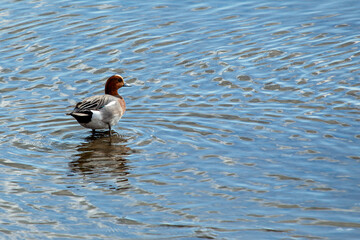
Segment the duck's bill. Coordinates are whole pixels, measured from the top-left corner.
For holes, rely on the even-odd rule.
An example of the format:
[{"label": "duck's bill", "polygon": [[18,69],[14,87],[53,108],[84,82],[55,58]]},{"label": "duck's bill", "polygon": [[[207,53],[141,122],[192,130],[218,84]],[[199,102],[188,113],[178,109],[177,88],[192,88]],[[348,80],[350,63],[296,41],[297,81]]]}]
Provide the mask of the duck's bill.
[{"label": "duck's bill", "polygon": [[132,86],[126,83],[124,83],[123,87],[130,87]]}]

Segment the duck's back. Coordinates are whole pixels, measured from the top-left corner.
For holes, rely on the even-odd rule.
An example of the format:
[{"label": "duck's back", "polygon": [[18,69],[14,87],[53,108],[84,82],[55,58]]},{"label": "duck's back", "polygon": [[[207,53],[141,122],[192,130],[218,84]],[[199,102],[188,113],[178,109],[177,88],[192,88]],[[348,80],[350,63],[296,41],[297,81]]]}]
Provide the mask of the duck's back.
[{"label": "duck's back", "polygon": [[102,129],[107,128],[116,124],[121,118],[125,111],[126,107],[124,99],[120,96],[114,96],[106,94],[104,95],[99,95],[86,98],[82,101],[76,104],[74,111],[70,113],[82,126],[93,129]]}]

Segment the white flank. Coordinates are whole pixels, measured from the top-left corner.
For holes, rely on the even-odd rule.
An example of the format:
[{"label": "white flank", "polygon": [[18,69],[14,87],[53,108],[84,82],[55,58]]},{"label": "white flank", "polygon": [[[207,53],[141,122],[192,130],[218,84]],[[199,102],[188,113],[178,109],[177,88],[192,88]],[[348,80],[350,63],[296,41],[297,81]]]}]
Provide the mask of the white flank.
[{"label": "white flank", "polygon": [[108,126],[104,121],[103,123],[103,118],[101,112],[96,110],[91,110],[91,111],[93,114],[90,122],[85,124],[87,128],[96,129],[104,129],[108,128]]}]

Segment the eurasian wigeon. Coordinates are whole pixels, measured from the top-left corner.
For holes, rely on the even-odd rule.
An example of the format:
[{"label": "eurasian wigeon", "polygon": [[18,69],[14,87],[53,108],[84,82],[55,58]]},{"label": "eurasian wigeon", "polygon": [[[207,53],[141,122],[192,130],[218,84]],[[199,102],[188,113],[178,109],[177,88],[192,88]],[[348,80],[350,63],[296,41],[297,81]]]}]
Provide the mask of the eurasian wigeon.
[{"label": "eurasian wigeon", "polygon": [[123,97],[118,94],[118,89],[122,87],[130,87],[124,81],[120,75],[114,75],[107,79],[105,86],[105,95],[98,95],[86,98],[82,101],[77,103],[73,111],[67,114],[74,117],[78,122],[83,127],[92,129],[93,133],[95,133],[95,129],[109,129],[109,133],[111,137],[111,127],[118,123],[121,118],[125,112],[126,108],[126,105]]}]

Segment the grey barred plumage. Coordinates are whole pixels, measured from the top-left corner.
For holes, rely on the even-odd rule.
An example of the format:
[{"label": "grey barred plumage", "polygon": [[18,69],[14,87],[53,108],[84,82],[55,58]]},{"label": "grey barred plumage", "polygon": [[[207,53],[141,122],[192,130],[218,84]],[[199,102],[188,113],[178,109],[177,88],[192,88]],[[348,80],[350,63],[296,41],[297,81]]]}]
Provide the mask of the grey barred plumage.
[{"label": "grey barred plumage", "polygon": [[112,101],[117,100],[119,98],[111,95],[106,94],[104,95],[99,95],[86,98],[82,101],[78,103],[77,104],[74,110],[74,112],[79,112],[93,110],[98,110],[102,108],[106,105]]}]

